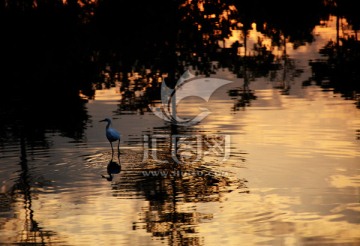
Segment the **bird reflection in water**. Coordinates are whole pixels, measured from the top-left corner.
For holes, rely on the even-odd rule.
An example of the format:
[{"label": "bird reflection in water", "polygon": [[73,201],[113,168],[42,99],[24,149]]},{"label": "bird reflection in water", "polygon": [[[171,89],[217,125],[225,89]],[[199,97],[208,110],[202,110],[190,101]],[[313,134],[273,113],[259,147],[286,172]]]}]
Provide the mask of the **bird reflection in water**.
[{"label": "bird reflection in water", "polygon": [[109,181],[112,181],[113,179],[113,175],[115,174],[119,174],[121,171],[121,165],[115,161],[114,161],[111,159],[108,164],[107,166],[107,170],[108,176],[102,175],[101,176]]},{"label": "bird reflection in water", "polygon": [[[110,118],[104,118],[106,119],[99,121],[102,122],[107,122],[106,129],[106,136],[108,140],[110,143],[112,150],[112,157],[107,166],[107,170],[108,176],[101,175],[101,176],[109,181],[113,181],[113,174],[118,174],[121,172],[120,157],[120,133],[115,129],[110,126],[112,122]],[[113,147],[112,142],[116,142],[114,141],[118,141],[118,163],[115,161],[113,161],[114,150]]]}]

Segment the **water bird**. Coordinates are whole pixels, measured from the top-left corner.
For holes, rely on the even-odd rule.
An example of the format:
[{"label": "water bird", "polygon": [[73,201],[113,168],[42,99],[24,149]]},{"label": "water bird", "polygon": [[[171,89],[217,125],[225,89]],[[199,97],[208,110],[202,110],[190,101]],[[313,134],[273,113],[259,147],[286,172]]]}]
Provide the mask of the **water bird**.
[{"label": "water bird", "polygon": [[112,151],[112,159],[113,157],[114,151],[113,147],[112,142],[118,141],[118,159],[120,155],[120,136],[121,136],[119,132],[115,129],[111,127],[112,122],[110,118],[105,118],[105,119],[98,122],[107,122],[106,129],[106,136],[111,145]]},{"label": "water bird", "polygon": [[101,176],[109,181],[112,181],[113,177],[113,174],[119,174],[121,171],[121,165],[116,162],[115,162],[112,160],[111,159],[107,166],[107,172],[109,176],[107,177],[103,175],[101,175]]}]

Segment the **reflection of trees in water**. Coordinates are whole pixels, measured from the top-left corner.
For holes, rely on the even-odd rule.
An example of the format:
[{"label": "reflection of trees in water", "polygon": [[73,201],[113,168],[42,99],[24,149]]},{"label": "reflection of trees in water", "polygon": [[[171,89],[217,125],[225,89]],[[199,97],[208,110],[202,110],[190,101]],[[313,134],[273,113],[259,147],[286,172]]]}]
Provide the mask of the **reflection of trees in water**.
[{"label": "reflection of trees in water", "polygon": [[[209,61],[213,61],[219,48],[224,48],[224,39],[229,37],[234,30],[241,30],[243,42],[239,44],[246,48],[248,35],[255,22],[258,31],[271,38],[273,46],[283,46],[284,39],[298,47],[314,40],[312,29],[322,20],[326,20],[329,15],[336,13],[346,17],[357,31],[359,27],[359,19],[351,0],[333,1],[309,0],[296,3],[296,7],[286,8],[286,3],[282,1],[236,1],[232,0],[210,1],[195,0],[191,1],[182,0],[147,3],[136,1],[112,1],[108,0],[96,1],[19,1],[15,0],[10,2],[6,1],[0,4],[0,13],[7,27],[2,29],[5,39],[3,60],[9,63],[6,75],[22,78],[49,78],[57,73],[57,77],[66,78],[74,78],[73,83],[84,81],[90,82],[98,79],[102,68],[107,64],[114,68],[122,67],[123,71],[130,71],[132,66],[137,62],[146,66],[154,66],[168,73],[180,64],[176,64],[176,55],[189,63],[197,66],[199,71],[210,74],[211,68]],[[26,73],[15,73],[25,68]],[[131,19],[125,14],[132,12]],[[32,40],[26,39],[27,35],[31,36]]]},{"label": "reflection of trees in water", "polygon": [[[305,44],[305,40],[312,41],[310,32],[294,30],[282,22],[273,21],[273,26],[266,28],[259,28],[271,38],[279,41],[273,43],[283,49],[283,55],[278,57],[272,54],[273,47],[269,48],[264,38],[259,36],[257,42],[250,48],[247,42],[252,23],[264,20],[256,18],[255,11],[249,11],[255,5],[232,7],[223,3],[218,6],[194,0],[191,4],[185,4],[180,7],[180,13],[184,17],[179,26],[179,33],[176,47],[173,51],[177,55],[171,63],[177,64],[172,73],[179,76],[187,69],[191,67],[195,74],[202,74],[208,76],[217,73],[218,69],[227,68],[240,78],[245,78],[243,87],[230,91],[229,96],[238,98],[234,106],[235,110],[250,105],[250,101],[257,99],[250,87],[250,82],[260,77],[269,77],[269,81],[274,81],[274,88],[280,89],[282,94],[289,94],[290,88],[290,82],[303,71],[295,68],[295,63],[286,56],[286,41],[299,39],[298,45]],[[134,77],[138,77],[129,82],[126,77],[121,81],[122,85],[120,89],[122,99],[117,113],[139,112],[141,114],[149,110],[146,106],[154,99],[159,100],[159,82],[154,85],[153,81],[162,81],[160,74],[168,74],[166,70],[162,70],[161,62],[156,70],[149,68],[146,74],[144,67],[133,66],[131,73],[125,71],[123,74],[130,74]],[[221,45],[231,32],[226,31],[241,29],[240,40],[233,43],[230,48]],[[319,21],[321,17],[314,17],[309,25],[315,26]],[[176,84],[176,76],[172,76],[166,81],[172,85]],[[244,56],[240,56],[239,47],[245,47]],[[272,32],[276,27],[280,32]],[[299,26],[299,20],[296,20],[297,26]],[[240,25],[230,23],[243,23]],[[247,12],[243,13],[245,8]]]},{"label": "reflection of trees in water", "polygon": [[[9,238],[13,243],[24,244],[45,245],[52,242],[56,236],[55,232],[47,230],[36,222],[36,211],[32,205],[39,191],[45,185],[50,185],[40,176],[35,176],[28,164],[28,149],[36,149],[35,154],[39,154],[39,147],[45,153],[52,143],[48,141],[48,133],[58,133],[62,136],[71,138],[77,141],[83,139],[85,126],[89,119],[85,107],[85,101],[79,98],[78,93],[72,94],[73,91],[63,90],[65,88],[56,87],[49,91],[30,83],[18,91],[13,89],[5,92],[11,94],[11,98],[6,96],[0,98],[0,150],[5,151],[12,146],[19,145],[21,162],[20,163],[21,168],[18,172],[18,176],[12,188],[4,193],[0,193],[1,204],[0,209],[8,214],[13,210],[21,216],[5,222],[10,224],[14,223],[16,228],[10,228],[17,231],[17,235],[13,238]],[[12,85],[16,88],[22,86],[21,83]]]},{"label": "reflection of trees in water", "polygon": [[[240,77],[243,58],[239,56],[239,49],[245,49],[245,54],[248,58],[248,69],[254,77],[265,76],[276,69],[276,58],[270,53],[275,46],[285,48],[286,42],[290,42],[296,48],[314,40],[312,29],[323,20],[327,20],[329,15],[336,13],[342,17],[346,17],[354,30],[359,30],[359,16],[354,10],[352,1],[332,1],[312,0],[299,2],[294,9],[284,8],[285,3],[281,1],[236,1],[230,0],[212,1],[188,1],[182,0],[142,4],[138,1],[52,1],[15,1],[0,3],[0,12],[4,19],[4,23],[11,23],[3,29],[4,42],[3,55],[6,73],[3,75],[10,80],[28,80],[43,85],[55,81],[61,85],[72,84],[90,99],[95,93],[90,83],[102,81],[105,68],[109,68],[109,84],[113,84],[116,77],[123,83],[121,92],[125,94],[123,104],[125,108],[119,111],[129,111],[134,103],[138,105],[135,109],[144,112],[144,101],[155,95],[156,86],[141,85],[145,83],[152,84],[156,77],[166,73],[172,86],[187,67],[191,67],[200,74],[211,75],[219,68],[227,67]],[[248,40],[253,24],[266,37],[271,39],[271,45],[265,45],[262,39],[254,47],[250,47]],[[230,47],[225,47],[225,40],[236,30],[241,31],[239,40]],[[132,77],[134,73],[142,74],[144,81],[133,80],[139,87],[131,88],[127,77]],[[19,44],[27,35],[34,38],[23,43]],[[135,18],[129,19],[125,13],[132,12]],[[144,68],[149,69],[151,75],[144,75]],[[134,92],[145,95],[143,100]],[[283,90],[287,94],[286,83]]]},{"label": "reflection of trees in water", "polygon": [[313,81],[324,89],[333,88],[335,93],[339,93],[346,99],[355,100],[356,107],[360,108],[360,74],[359,70],[360,58],[360,42],[357,36],[357,31],[353,32],[351,28],[345,27],[343,23],[340,28],[341,17],[337,16],[337,41],[330,41],[319,51],[325,58],[320,60],[312,61],[309,63],[312,69],[312,77],[302,83],[305,86],[311,85]]},{"label": "reflection of trees in water", "polygon": [[[185,177],[181,177],[168,175],[168,176],[149,177],[142,185],[146,198],[149,202],[149,208],[140,215],[140,221],[136,223],[138,227],[145,229],[156,237],[166,237],[169,241],[169,245],[201,245],[201,240],[196,234],[199,224],[203,221],[212,220],[212,214],[206,214],[196,211],[191,212],[185,211],[181,211],[182,205],[188,203],[211,202],[219,201],[223,194],[232,191],[228,187],[231,181],[223,177],[202,177],[194,175],[189,175]],[[170,172],[184,172],[184,169],[179,170],[171,167],[171,163],[167,169],[162,169],[162,171],[168,170]]]},{"label": "reflection of trees in water", "polygon": [[272,72],[270,76],[270,81],[273,82],[273,87],[276,89],[280,90],[281,94],[284,95],[289,95],[291,87],[291,83],[295,78],[300,76],[303,71],[303,70],[296,68],[295,61],[296,60],[291,59],[285,55],[282,58],[278,63],[279,65],[279,70],[273,71]]},{"label": "reflection of trees in water", "polygon": [[84,132],[86,125],[90,120],[86,108],[86,100],[79,97],[79,92],[77,87],[69,84],[65,86],[60,81],[54,80],[49,80],[38,84],[34,81],[29,80],[27,83],[17,81],[13,83],[6,84],[4,91],[6,91],[5,96],[0,98],[0,143],[12,141],[17,142],[20,137],[20,131],[24,136],[28,144],[36,145],[40,144],[46,147],[50,144],[46,140],[46,132],[58,133],[62,136],[74,139],[78,141],[84,138]]},{"label": "reflection of trees in water", "polygon": [[16,204],[23,209],[16,213],[20,213],[23,212],[23,218],[19,217],[15,219],[23,222],[23,226],[21,230],[19,226],[11,229],[19,229],[16,238],[11,238],[11,243],[19,244],[45,245],[52,242],[52,238],[57,235],[55,232],[44,229],[36,220],[35,216],[35,212],[33,208],[33,199],[36,198],[36,189],[42,187],[43,183],[42,181],[38,179],[34,182],[28,166],[27,155],[27,146],[24,138],[21,138],[21,158],[20,165],[21,169],[18,178],[10,191],[6,193],[0,193],[1,197],[1,209],[7,210],[7,214]]},{"label": "reflection of trees in water", "polygon": [[[151,136],[161,136],[155,146],[153,142],[143,143],[152,151],[156,150],[156,157],[151,154],[140,164],[135,164],[131,166],[126,166],[123,170],[126,174],[121,176],[112,185],[114,196],[127,196],[133,192],[142,194],[149,203],[149,207],[143,209],[139,216],[139,221],[134,222],[133,230],[144,229],[155,237],[167,240],[169,245],[203,245],[203,240],[197,235],[199,224],[212,219],[213,215],[194,210],[188,209],[189,205],[196,207],[196,203],[217,202],[221,201],[227,193],[234,191],[241,192],[248,192],[246,181],[235,177],[230,173],[219,171],[219,162],[213,160],[220,160],[217,152],[211,152],[211,146],[204,141],[215,141],[216,135],[212,139],[202,138],[205,132],[197,133],[195,129],[170,127],[157,128]],[[183,147],[184,139],[178,139],[177,143],[172,136],[188,136],[187,146]],[[197,152],[208,153],[207,160],[195,158],[191,155],[202,154]],[[174,153],[178,154],[176,159],[183,161],[177,164],[174,160]],[[185,150],[188,154],[186,159],[181,157]],[[202,149],[194,150],[199,143]],[[188,149],[191,144],[194,148]],[[201,136],[196,139],[196,135]],[[185,206],[186,210],[182,211]]]},{"label": "reflection of trees in water", "polygon": [[[141,9],[138,1],[100,1],[96,4],[92,1],[13,1],[0,2],[1,30],[4,43],[1,47],[2,73],[1,87],[10,95],[0,98],[0,143],[21,139],[33,146],[39,144],[47,146],[45,134],[50,131],[60,132],[64,136],[80,140],[84,137],[83,132],[89,118],[84,107],[85,102],[78,98],[78,90],[90,99],[95,93],[90,83],[104,78],[109,87],[114,85],[114,80],[121,81],[121,99],[117,113],[147,112],[149,103],[159,99],[159,80],[165,75],[169,76],[169,83],[174,84],[187,67],[192,67],[199,74],[210,75],[225,67],[244,80],[243,87],[228,92],[235,100],[234,110],[248,106],[256,97],[250,87],[250,82],[259,77],[268,77],[283,94],[289,93],[290,80],[301,72],[295,68],[292,60],[286,58],[280,62],[260,39],[254,47],[249,47],[247,40],[252,23],[257,23],[257,30],[271,38],[273,45],[285,48],[286,42],[290,42],[296,47],[313,41],[312,30],[322,20],[326,20],[329,14],[336,14],[347,19],[355,31],[353,36],[339,37],[335,42],[331,42],[321,51],[329,59],[310,63],[313,69],[313,76],[304,85],[313,79],[319,86],[334,88],[347,98],[356,100],[360,108],[359,83],[359,42],[357,34],[359,27],[359,15],[353,0],[333,1],[303,1],[295,6],[297,10],[284,8],[282,1],[175,1],[149,2]],[[149,211],[142,214],[139,225],[143,222],[148,231],[155,236],[167,236],[171,242],[181,242],[185,244],[202,244],[196,234],[196,226],[202,220],[211,219],[212,215],[181,212],[179,208],[182,203],[220,201],[222,193],[230,191],[232,186],[243,187],[243,182],[218,175],[199,176],[196,170],[212,174],[213,168],[204,165],[194,166],[165,164],[160,167],[150,161],[146,167],[134,168],[128,179],[120,181],[113,187],[120,191],[136,188],[136,192],[142,192],[150,203]],[[46,231],[37,224],[32,207],[33,189],[26,159],[21,160],[21,171],[12,197],[23,196],[27,219],[25,230],[34,234],[29,240],[47,241],[52,233]],[[242,30],[239,42],[229,47],[224,47],[224,40],[235,30]],[[165,142],[158,156],[170,161],[171,143]],[[168,171],[167,175],[143,177],[141,170],[152,171]],[[185,176],[171,176],[169,172],[180,172],[196,173]],[[244,48],[246,57],[239,56],[239,48]],[[132,19],[127,18],[129,12],[134,14]],[[10,206],[11,200],[0,205]],[[23,138],[17,132],[22,128]],[[103,68],[108,66],[109,70],[103,73]],[[338,34],[341,24],[338,20]]]},{"label": "reflection of trees in water", "polygon": [[[188,67],[192,67],[199,74],[209,75],[216,73],[218,69],[226,67],[239,77],[245,77],[243,70],[247,71],[248,81],[244,81],[244,87],[230,93],[239,95],[238,106],[243,107],[256,97],[249,95],[249,82],[258,77],[269,77],[270,81],[273,81],[274,87],[280,90],[282,94],[289,94],[292,79],[298,76],[302,71],[296,68],[294,61],[288,58],[286,52],[286,43],[291,43],[295,49],[300,46],[315,40],[312,31],[322,20],[326,20],[330,14],[339,12],[348,18],[353,27],[356,31],[359,25],[358,19],[351,10],[351,3],[347,1],[334,4],[334,1],[305,1],[298,5],[295,10],[284,10],[282,2],[269,2],[257,1],[247,2],[219,1],[215,3],[199,1],[191,1],[180,5],[179,12],[182,17],[179,26],[175,48],[172,52],[178,54],[170,64],[176,64],[180,74]],[[257,25],[257,30],[272,40],[270,48],[260,37],[254,47],[249,47],[247,40],[253,23]],[[224,39],[228,37],[233,30],[241,30],[240,39],[228,47],[224,46]],[[280,57],[275,57],[272,53],[273,47],[279,47],[285,54]],[[239,56],[239,48],[245,49],[245,57]],[[301,18],[304,12],[308,13],[306,18]],[[243,68],[246,61],[246,69]],[[176,82],[175,78],[172,83]]]},{"label": "reflection of trees in water", "polygon": [[[190,212],[181,211],[181,207],[186,203],[194,203],[215,201],[219,201],[222,192],[221,189],[227,189],[223,186],[229,185],[229,181],[224,178],[201,177],[189,175],[188,177],[178,177],[174,176],[151,178],[151,180],[147,180],[146,184],[149,188],[146,189],[145,194],[150,203],[148,210],[140,215],[140,219],[138,226],[142,226],[155,237],[166,237],[169,241],[169,245],[201,245],[201,240],[196,234],[199,224],[204,221],[212,219],[213,214],[206,214],[196,211]],[[169,170],[177,172],[174,168],[169,168]]]},{"label": "reflection of trees in water", "polygon": [[160,86],[163,79],[164,75],[159,72],[155,72],[155,73],[150,70],[143,69],[136,72],[125,74],[120,73],[119,76],[121,78],[120,87],[120,95],[121,93],[120,103],[116,113],[121,114],[127,114],[136,112],[140,114],[150,111],[148,106],[152,101],[160,99]]},{"label": "reflection of trees in water", "polygon": [[245,107],[247,107],[251,105],[251,101],[256,99],[256,97],[253,91],[253,90],[250,89],[248,84],[245,81],[243,87],[232,89],[228,91],[228,94],[231,99],[235,101],[232,109],[233,111],[237,111],[241,109],[245,109]]}]

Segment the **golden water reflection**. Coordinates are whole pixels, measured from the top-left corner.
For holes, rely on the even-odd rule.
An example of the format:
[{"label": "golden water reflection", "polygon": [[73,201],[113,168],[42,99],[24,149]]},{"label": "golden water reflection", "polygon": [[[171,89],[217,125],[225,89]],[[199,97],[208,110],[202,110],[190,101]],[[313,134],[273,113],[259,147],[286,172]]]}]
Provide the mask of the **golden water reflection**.
[{"label": "golden water reflection", "polygon": [[[86,138],[80,145],[54,133],[46,133],[52,145],[50,150],[35,149],[28,150],[13,146],[7,147],[16,153],[23,152],[29,153],[19,164],[17,156],[7,158],[1,171],[1,189],[0,243],[27,243],[67,245],[246,245],[263,244],[267,245],[360,244],[359,166],[360,158],[358,134],[360,127],[360,113],[352,100],[345,100],[331,89],[324,90],[314,84],[303,88],[300,84],[311,75],[310,69],[304,65],[308,58],[318,58],[317,50],[328,40],[335,36],[334,28],[335,20],[329,21],[330,28],[320,26],[314,30],[318,35],[318,41],[297,50],[288,48],[288,54],[300,60],[301,73],[287,74],[287,81],[278,80],[282,74],[275,76],[274,82],[264,77],[256,79],[246,75],[240,78],[224,68],[218,71],[217,76],[235,81],[218,89],[208,102],[194,98],[188,98],[179,104],[179,115],[194,116],[199,113],[199,104],[213,112],[199,125],[174,130],[147,110],[147,104],[141,105],[135,110],[143,89],[137,86],[146,82],[135,74],[130,74],[130,85],[136,92],[126,90],[118,80],[113,88],[100,87],[86,106],[93,121],[86,130]],[[175,166],[171,157],[171,136],[177,134],[192,134],[198,136],[230,135],[231,154],[229,160],[218,162],[208,156],[194,165]],[[111,154],[108,143],[105,138],[103,126],[94,122],[110,115],[114,117],[113,125],[122,132],[121,157],[121,171],[108,180],[101,178],[106,173]],[[157,148],[158,157],[167,160],[167,164],[144,158],[144,136],[162,135],[169,136]],[[146,176],[143,172],[166,171],[166,175]],[[170,175],[174,171],[191,173],[183,176]],[[250,43],[259,34],[255,31],[250,33]],[[206,177],[195,174],[199,171],[210,174]],[[126,98],[125,93],[135,93]]]},{"label": "golden water reflection", "polygon": [[[55,150],[47,154],[56,160],[54,169],[46,176],[54,184],[32,189],[31,210],[24,209],[23,205],[27,198],[20,196],[14,201],[9,201],[14,215],[0,221],[6,233],[1,235],[2,241],[30,241],[31,235],[19,234],[33,219],[39,226],[34,238],[61,245],[110,244],[115,241],[119,244],[157,245],[164,243],[171,245],[213,245],[217,244],[232,245],[276,244],[347,243],[359,244],[359,177],[357,173],[360,156],[358,151],[359,143],[355,136],[360,124],[359,112],[350,101],[346,101],[329,91],[323,91],[314,86],[302,90],[302,97],[296,94],[292,96],[282,95],[277,90],[266,88],[254,90],[258,98],[245,110],[232,112],[232,100],[220,100],[228,96],[227,91],[242,82],[237,81],[218,90],[206,106],[213,112],[201,124],[191,129],[192,133],[213,135],[219,133],[231,135],[231,156],[227,162],[181,167],[186,170],[228,171],[228,177],[216,175],[207,179],[193,175],[181,177],[144,177],[141,171],[164,170],[167,166],[150,161],[144,163],[142,148],[131,149],[125,142],[122,146],[121,164],[123,168],[110,183],[100,176],[105,173],[111,152],[107,150],[108,144],[100,133],[103,129],[97,126],[86,131],[90,140],[87,149],[88,153],[82,156],[68,152],[73,143],[63,143],[54,146]],[[140,136],[145,132],[142,126],[129,122],[127,117],[122,116],[114,120],[114,125],[123,132],[124,141],[130,141],[135,135]],[[108,108],[108,101],[88,103],[89,112],[99,118],[103,117],[102,107]],[[183,102],[183,109],[189,114],[197,113],[198,100],[189,99]],[[159,124],[152,114],[130,116],[137,120],[145,120]],[[165,126],[146,134],[170,134],[171,130]],[[159,155],[169,159],[166,147],[168,140],[163,140]],[[132,125],[131,134],[123,130]],[[29,174],[37,170],[29,169]]]}]

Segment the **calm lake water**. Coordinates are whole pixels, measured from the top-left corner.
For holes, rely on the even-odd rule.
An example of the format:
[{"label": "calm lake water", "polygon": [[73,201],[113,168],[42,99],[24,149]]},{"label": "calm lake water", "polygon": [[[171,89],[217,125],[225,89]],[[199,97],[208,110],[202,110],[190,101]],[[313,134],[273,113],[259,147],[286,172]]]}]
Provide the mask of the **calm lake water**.
[{"label": "calm lake water", "polygon": [[[312,76],[308,60],[320,58],[318,51],[331,38],[335,39],[334,22],[330,22],[329,26],[315,28],[316,41],[295,50],[288,44],[288,56],[302,72],[295,76],[279,74],[278,79],[271,81],[265,77],[250,80],[246,93],[252,99],[244,102],[244,78],[238,78],[226,69],[219,69],[214,77],[233,81],[215,91],[208,102],[194,97],[182,101],[178,106],[178,115],[193,116],[201,112],[200,106],[212,112],[202,121],[194,126],[172,129],[167,123],[150,112],[119,110],[121,81],[113,88],[96,90],[95,97],[87,102],[85,106],[90,119],[84,127],[84,138],[75,141],[56,132],[48,131],[45,136],[46,144],[30,144],[25,141],[5,141],[0,147],[0,240],[1,244],[72,245],[354,245],[360,245],[360,111],[353,100],[346,100],[331,88],[324,89],[314,84],[303,86],[303,82]],[[105,124],[98,121],[106,117],[113,117],[113,126],[122,133],[120,161],[115,157],[110,165],[115,171],[119,162],[122,170],[109,178],[107,169],[111,156],[111,147],[105,136]],[[174,138],[177,142],[181,151],[178,164],[172,155]],[[256,41],[256,31],[249,35]]]}]

